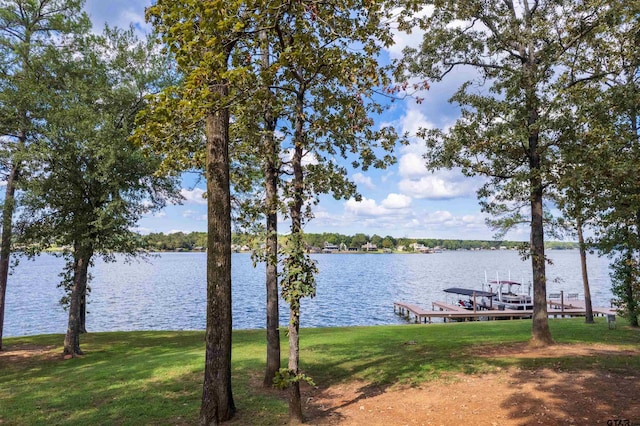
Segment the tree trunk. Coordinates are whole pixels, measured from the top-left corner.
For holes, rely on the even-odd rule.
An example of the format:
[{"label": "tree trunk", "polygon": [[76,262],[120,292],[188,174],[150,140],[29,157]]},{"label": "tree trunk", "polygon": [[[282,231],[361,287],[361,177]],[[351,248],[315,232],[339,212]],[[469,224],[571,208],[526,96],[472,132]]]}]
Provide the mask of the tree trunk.
[{"label": "tree trunk", "polygon": [[525,5],[525,24],[528,32],[526,45],[521,46],[522,52],[527,52],[526,60],[523,64],[523,88],[525,92],[525,100],[528,113],[527,124],[528,135],[529,183],[529,191],[531,211],[530,237],[533,283],[534,289],[533,302],[532,335],[530,343],[535,346],[545,346],[554,343],[549,330],[546,291],[546,276],[544,242],[543,202],[544,188],[542,178],[542,160],[540,152],[539,115],[539,99],[536,92],[536,66],[537,60],[531,36],[531,18],[529,8]]},{"label": "tree trunk", "polygon": [[265,176],[266,182],[266,190],[268,211],[266,221],[267,230],[266,247],[267,252],[266,265],[266,298],[267,310],[266,315],[267,359],[265,375],[263,383],[265,387],[269,387],[273,386],[273,380],[281,365],[280,348],[279,321],[279,302],[277,265],[278,259],[277,220],[277,214],[274,205],[277,201],[277,176],[273,171]]},{"label": "tree trunk", "polygon": [[[212,113],[206,117],[206,140],[207,148],[206,167],[208,218],[207,279],[206,355],[202,400],[199,421],[200,425],[216,425],[233,417],[235,409],[232,393],[231,377],[232,316],[231,279],[231,217],[229,175],[229,156],[228,152],[229,138],[229,112],[226,107]],[[226,84],[214,84],[210,89],[222,99],[228,97],[228,88]]]},{"label": "tree trunk", "polygon": [[[270,103],[273,99],[272,93],[267,86],[268,100],[265,106],[264,118],[265,122],[264,149],[265,156],[264,165],[266,201],[267,212],[266,217],[266,325],[267,357],[265,375],[263,383],[264,387],[272,387],[275,375],[279,371],[281,364],[279,326],[279,303],[277,266],[278,260],[278,236],[277,232],[278,222],[277,214],[278,206],[278,165],[279,145],[274,135],[277,120],[273,116],[272,107]],[[266,31],[260,33],[262,44],[262,67],[266,70],[269,66],[269,47]]]},{"label": "tree trunk", "polygon": [[584,291],[585,305],[585,323],[589,324],[593,324],[594,320],[590,290],[587,267],[586,250],[583,233],[583,227],[582,220],[578,218],[577,221],[577,231],[579,243],[582,275]]},{"label": "tree trunk", "polygon": [[532,331],[531,344],[535,346],[546,346],[554,343],[549,330],[546,291],[546,274],[544,244],[543,221],[542,190],[540,186],[534,193],[531,203],[532,216],[531,229],[531,251],[534,293]]},{"label": "tree trunk", "polygon": [[624,293],[623,300],[627,310],[628,320],[631,327],[639,327],[638,316],[637,302],[634,296],[635,270],[638,266],[637,262],[633,259],[633,252],[631,248],[627,248],[625,254],[624,265],[626,272],[624,276]]},{"label": "tree trunk", "polygon": [[[549,329],[546,290],[546,276],[544,242],[543,213],[543,187],[540,175],[541,167],[541,162],[538,150],[539,135],[536,129],[529,136],[530,185],[531,195],[531,233],[530,237],[533,283],[534,290],[533,301],[532,335],[530,343],[535,346],[546,346],[554,343]],[[538,119],[537,111],[532,107],[529,122],[530,126],[534,126]]]},{"label": "tree trunk", "polygon": [[6,292],[10,262],[13,215],[15,208],[15,188],[19,173],[19,169],[18,164],[13,164],[7,179],[2,215],[2,236],[0,244],[0,352],[3,348],[3,334],[5,310]]},{"label": "tree trunk", "polygon": [[638,314],[637,309],[635,309],[636,303],[637,303],[634,297],[633,284],[633,278],[631,274],[629,274],[625,283],[625,292],[626,304],[628,308],[627,313],[629,320],[629,325],[633,327],[639,327]]},{"label": "tree trunk", "polygon": [[[293,302],[290,311],[290,320],[288,328],[289,334],[289,353],[288,370],[296,375],[299,374],[299,328],[300,324],[299,319],[299,309],[293,308]],[[300,385],[299,381],[294,381],[290,386],[289,417],[290,424],[296,424],[303,423],[303,418],[301,398]],[[296,304],[299,308],[299,299]]]},{"label": "tree trunk", "polygon": [[[298,94],[297,105],[297,112],[294,137],[295,145],[294,154],[292,160],[292,165],[294,177],[293,184],[294,185],[293,202],[290,213],[291,219],[291,234],[302,233],[302,212],[304,189],[304,178],[302,166],[302,149],[303,121],[302,117],[303,97]],[[299,375],[299,350],[300,298],[295,298],[290,304],[289,339],[289,352],[288,369],[292,374]],[[291,424],[303,423],[302,407],[299,381],[295,380],[291,385],[290,391],[289,412],[289,419]],[[299,244],[303,244],[301,239],[296,239]]]},{"label": "tree trunk", "polygon": [[79,328],[81,334],[87,333],[86,326],[87,301],[87,286],[85,286],[84,291],[84,293],[81,298],[80,304],[79,319],[80,323]]},{"label": "tree trunk", "polygon": [[83,354],[80,347],[82,299],[86,295],[86,291],[88,276],[88,268],[93,252],[92,247],[84,247],[77,243],[74,248],[74,260],[73,285],[71,290],[69,312],[68,323],[68,327],[64,341],[64,355],[74,357]]}]

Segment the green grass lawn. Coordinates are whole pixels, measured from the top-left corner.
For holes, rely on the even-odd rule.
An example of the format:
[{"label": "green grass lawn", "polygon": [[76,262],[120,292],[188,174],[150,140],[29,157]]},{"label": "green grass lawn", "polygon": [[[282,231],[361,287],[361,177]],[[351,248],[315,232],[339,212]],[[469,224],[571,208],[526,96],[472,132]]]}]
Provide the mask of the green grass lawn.
[{"label": "green grass lawn", "polygon": [[[61,357],[63,335],[50,335],[4,339],[9,352],[0,357],[0,424],[196,424],[200,401],[204,360],[204,332],[115,332],[111,333],[92,333],[82,336],[82,347],[86,354],[83,358],[64,361]],[[534,359],[477,356],[475,349],[525,342],[529,339],[531,322],[527,320],[466,323],[340,328],[305,329],[301,331],[301,367],[321,387],[357,380],[380,385],[417,385],[426,381],[445,380],[457,373],[482,374],[510,366],[525,368],[549,367],[568,370],[604,369],[621,372],[640,369],[640,356],[567,357]],[[265,360],[264,330],[234,331],[233,364],[233,391],[238,412],[233,424],[284,424],[287,418],[286,394],[275,390],[266,391],[260,388]],[[605,344],[637,349],[640,342],[640,331],[626,327],[619,321],[617,330],[609,330],[605,320],[600,317],[595,325],[585,325],[582,319],[549,320],[553,337],[559,343]],[[24,358],[10,356],[15,349],[51,346],[57,355],[46,354]],[[281,353],[286,354],[286,335],[282,331],[283,349]]]}]

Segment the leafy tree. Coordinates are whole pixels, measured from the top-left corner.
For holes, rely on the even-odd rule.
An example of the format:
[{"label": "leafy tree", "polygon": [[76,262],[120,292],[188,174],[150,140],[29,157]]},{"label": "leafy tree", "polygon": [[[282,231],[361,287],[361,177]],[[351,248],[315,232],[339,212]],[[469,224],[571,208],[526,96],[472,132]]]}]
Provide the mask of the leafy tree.
[{"label": "leafy tree", "polygon": [[[241,52],[240,57],[257,56],[250,46],[259,46],[261,60],[254,63],[243,62],[244,67],[253,67],[253,77],[247,77],[249,84],[260,88],[248,102],[234,105],[234,127],[243,143],[234,146],[237,157],[242,160],[240,187],[250,191],[258,189],[260,202],[251,196],[247,204],[265,206],[259,213],[267,217],[267,283],[274,274],[269,274],[270,259],[275,272],[275,244],[270,241],[276,230],[276,212],[284,206],[283,200],[277,200],[277,187],[281,187],[290,200],[302,197],[301,208],[306,205],[306,210],[295,212],[289,207],[290,216],[301,215],[301,221],[311,215],[311,205],[317,201],[317,194],[332,192],[336,198],[356,196],[355,185],[346,178],[347,170],[336,163],[335,157],[350,158],[356,167],[383,166],[392,160],[390,156],[377,158],[376,148],[379,144],[383,151],[391,149],[396,135],[388,129],[373,130],[370,115],[381,110],[381,106],[371,101],[372,85],[387,83],[369,53],[350,53],[346,47],[351,42],[360,43],[366,30],[375,38],[384,35],[386,43],[390,40],[386,26],[363,28],[368,13],[353,19],[348,13],[355,4],[327,4],[320,7],[313,2],[301,2],[280,7],[273,16],[263,10],[261,14],[268,17],[268,30],[261,30],[249,45],[248,53]],[[337,242],[337,236],[327,235],[325,239],[295,237],[289,241],[302,244],[304,239],[313,246],[322,246],[326,240]],[[270,291],[276,286],[267,284],[268,304],[268,317],[277,318],[269,313],[276,308],[275,295]],[[272,322],[268,321],[267,332],[268,340],[277,343],[276,334],[270,332]],[[366,69],[369,74],[360,79],[354,72],[355,68]],[[303,183],[299,183],[296,176],[298,166],[302,167]],[[367,39],[365,43],[371,52],[379,48]],[[272,369],[268,360],[265,384]],[[268,357],[276,346],[268,342]],[[378,8],[370,8],[375,20]],[[265,185],[256,185],[252,179],[261,180]],[[276,121],[278,125],[279,137],[275,137]],[[296,194],[296,185],[304,193]],[[314,45],[317,52],[309,50]],[[360,33],[354,35],[353,28]],[[292,231],[299,225],[292,225]]]},{"label": "leafy tree", "polygon": [[[450,130],[422,131],[428,147],[427,164],[430,168],[460,168],[464,174],[485,176],[488,180],[479,192],[483,209],[497,218],[492,222],[503,232],[520,223],[528,222],[531,230],[528,254],[531,258],[534,289],[534,308],[531,344],[547,345],[553,342],[548,326],[544,244],[545,190],[555,183],[558,139],[557,133],[562,123],[563,92],[567,83],[558,76],[559,68],[575,53],[574,49],[582,42],[595,36],[603,28],[611,8],[596,2],[548,1],[539,0],[514,2],[510,0],[495,2],[478,0],[463,3],[452,1],[406,1],[407,25],[417,24],[427,31],[420,48],[407,50],[404,64],[397,72],[402,76],[405,72],[439,82],[451,72],[465,67],[476,74],[463,84],[451,100],[462,107],[461,117]],[[434,9],[425,16],[412,19],[412,15],[428,7]]]},{"label": "leafy tree", "polygon": [[616,74],[607,79],[608,92],[606,105],[610,107],[609,122],[613,124],[606,136],[608,143],[604,173],[598,178],[606,181],[606,190],[599,206],[600,229],[598,233],[598,246],[601,251],[614,257],[613,270],[613,291],[622,315],[626,317],[632,326],[638,327],[640,312],[640,189],[637,183],[640,160],[640,72],[640,55],[638,46],[640,30],[637,18],[640,8],[637,2],[631,2],[613,41],[620,44],[607,58],[618,65]]},{"label": "leafy tree", "polygon": [[268,72],[270,65],[269,55],[270,49],[267,31],[263,30],[260,34],[261,48],[261,67],[263,71],[261,75],[265,76],[262,86],[265,99],[262,116],[264,121],[262,168],[264,176],[266,220],[266,265],[265,278],[267,297],[266,303],[267,311],[266,325],[267,339],[267,360],[263,384],[267,387],[273,387],[274,379],[281,366],[280,353],[278,280],[278,216],[279,206],[278,193],[280,173],[280,141],[276,134],[277,119],[278,115],[276,111],[276,95],[271,89],[275,80],[273,74]]},{"label": "leafy tree", "polygon": [[[570,230],[574,230],[578,238],[578,244],[580,252],[581,270],[583,281],[583,287],[585,302],[585,323],[590,324],[595,323],[593,313],[587,266],[587,243],[584,237],[585,222],[589,220],[584,206],[585,202],[584,193],[589,184],[580,173],[581,168],[571,167],[570,162],[563,172],[561,181],[558,186],[561,194],[558,198],[558,204],[562,209],[567,221],[563,221],[565,227]],[[578,126],[576,122],[567,133],[574,135],[575,130]],[[582,150],[584,144],[577,142],[574,147]],[[586,149],[576,156],[572,157],[574,161],[583,153],[589,151]]]},{"label": "leafy tree", "polygon": [[162,41],[175,58],[182,80],[153,99],[152,104],[139,118],[142,125],[135,138],[164,155],[164,167],[176,170],[196,169],[203,170],[207,184],[208,224],[207,261],[207,310],[205,370],[200,418],[200,424],[215,424],[230,419],[235,411],[231,385],[231,337],[232,326],[231,303],[231,218],[229,140],[230,108],[230,87],[236,87],[247,74],[243,68],[232,62],[242,60],[242,56],[233,56],[234,50],[249,32],[256,32],[257,5],[250,2],[241,2],[184,0],[178,1],[160,0],[147,9],[147,17],[155,27]]},{"label": "leafy tree", "polygon": [[388,236],[383,239],[382,244],[381,244],[383,248],[390,249],[395,247],[394,241],[395,240],[391,237]]},{"label": "leafy tree", "polygon": [[[277,67],[272,66],[272,50],[267,29],[261,29],[249,45],[249,51],[256,49],[260,59],[252,64],[255,68],[248,83],[238,92],[253,93],[233,106],[234,123],[231,129],[233,142],[232,147],[232,183],[239,201],[237,222],[259,234],[260,240],[265,242],[265,249],[254,252],[254,258],[265,262],[266,306],[266,325],[267,357],[263,385],[271,388],[281,365],[280,354],[278,276],[278,213],[283,208],[278,196],[282,171],[280,155],[281,151],[281,139],[276,133],[278,120],[281,114],[278,100],[275,92]],[[264,219],[264,226],[256,225],[259,219]]]},{"label": "leafy tree", "polygon": [[[559,204],[577,229],[583,259],[586,243],[581,236],[582,227],[587,225],[596,232],[591,244],[613,258],[612,269],[613,291],[622,314],[637,324],[639,295],[637,291],[637,266],[640,249],[638,237],[640,204],[637,178],[640,155],[638,105],[640,98],[638,74],[640,58],[638,45],[640,30],[637,17],[640,12],[640,3],[634,1],[608,5],[608,18],[604,31],[574,47],[575,55],[563,65],[569,71],[563,76],[568,88],[564,93],[566,122],[561,137],[574,142],[562,146],[560,151],[562,155]],[[588,288],[585,280],[585,301],[588,295]],[[583,274],[586,278],[586,266],[583,260]]]},{"label": "leafy tree", "polygon": [[279,68],[277,87],[283,109],[280,130],[289,144],[284,151],[286,162],[283,166],[292,178],[282,186],[291,220],[291,234],[285,252],[283,278],[281,282],[283,298],[290,304],[289,335],[289,363],[285,381],[290,385],[291,395],[289,407],[290,419],[294,422],[302,421],[299,381],[303,376],[299,370],[299,350],[300,298],[314,295],[314,264],[304,255],[302,231],[304,221],[312,216],[311,208],[320,193],[332,193],[336,198],[357,197],[354,184],[345,178],[347,170],[336,163],[335,157],[347,158],[353,161],[352,165],[366,170],[369,166],[384,167],[394,159],[388,153],[396,142],[395,132],[391,128],[374,129],[372,116],[383,109],[374,99],[376,88],[389,84],[375,57],[381,44],[390,43],[390,32],[380,5],[355,1],[322,3],[310,2],[292,3],[280,19],[275,22],[273,48],[277,56],[273,64]]},{"label": "leafy tree", "polygon": [[351,246],[360,249],[361,246],[365,244],[369,241],[369,237],[367,235],[360,233],[356,233],[351,240]]},{"label": "leafy tree", "polygon": [[135,115],[143,103],[142,95],[158,82],[149,46],[134,39],[132,30],[125,32],[107,29],[104,38],[87,37],[83,44],[52,61],[63,61],[58,68],[67,71],[59,76],[63,81],[56,91],[56,105],[47,115],[47,125],[34,147],[37,151],[29,166],[39,172],[25,183],[25,193],[20,220],[21,237],[35,251],[54,244],[73,247],[63,253],[67,260],[63,285],[68,289],[69,315],[68,327],[64,342],[64,354],[74,357],[82,354],[80,347],[80,333],[84,327],[84,305],[90,268],[97,253],[108,261],[115,261],[114,252],[136,254],[140,239],[131,229],[142,215],[152,209],[161,207],[167,197],[175,198],[174,179],[155,176],[160,162],[158,158],[145,157],[128,139],[132,131]]},{"label": "leafy tree", "polygon": [[60,48],[61,41],[71,42],[73,35],[82,33],[89,28],[90,23],[86,14],[81,12],[83,0],[2,0],[0,4],[0,140],[2,146],[2,171],[6,176],[5,198],[2,207],[2,239],[0,245],[0,351],[2,347],[2,337],[4,318],[6,289],[11,249],[13,218],[16,207],[15,192],[20,180],[28,177],[28,171],[24,169],[24,162],[29,158],[28,147],[40,133],[44,115],[50,100],[46,96],[49,86],[55,83],[52,79],[55,74],[46,58]]}]

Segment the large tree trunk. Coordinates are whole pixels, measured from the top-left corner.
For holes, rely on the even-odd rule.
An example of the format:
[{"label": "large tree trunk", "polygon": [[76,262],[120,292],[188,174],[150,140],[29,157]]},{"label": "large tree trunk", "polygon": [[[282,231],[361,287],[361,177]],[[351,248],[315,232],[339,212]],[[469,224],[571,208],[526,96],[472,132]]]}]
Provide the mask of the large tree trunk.
[{"label": "large tree trunk", "polygon": [[[523,64],[523,77],[522,82],[525,93],[525,100],[528,113],[527,123],[528,137],[529,181],[529,191],[531,211],[530,236],[530,244],[534,292],[533,299],[532,334],[530,343],[535,346],[546,346],[554,343],[549,329],[546,290],[546,276],[544,242],[543,202],[544,187],[542,177],[542,160],[540,152],[539,115],[539,101],[536,91],[536,66],[535,47],[530,40],[521,46],[521,52],[528,59]],[[525,19],[527,28],[532,24],[529,16]],[[527,5],[525,15],[529,15],[529,10]]]},{"label": "large tree trunk", "polygon": [[582,220],[578,218],[576,224],[579,243],[582,275],[584,291],[585,305],[585,322],[588,324],[593,324],[594,320],[590,290],[587,267],[586,252],[585,241],[584,241]]},{"label": "large tree trunk", "polygon": [[546,346],[554,343],[549,330],[546,291],[546,274],[544,245],[543,222],[542,189],[540,187],[534,191],[531,203],[532,216],[531,229],[531,253],[534,291],[532,331],[531,344],[535,346]]},{"label": "large tree trunk", "polygon": [[[232,316],[231,277],[231,209],[230,205],[228,136],[229,122],[229,112],[226,107],[206,116],[206,140],[207,148],[206,167],[208,219],[207,278],[206,356],[202,400],[199,421],[201,425],[216,425],[233,417],[235,409],[232,393],[231,377]],[[216,84],[211,86],[211,90],[222,99],[228,97],[228,88],[226,84]]]},{"label": "large tree trunk", "polygon": [[[265,375],[263,383],[264,387],[272,387],[275,375],[279,371],[281,364],[279,326],[279,304],[277,264],[278,260],[278,236],[277,232],[278,222],[277,214],[278,208],[278,165],[279,145],[275,137],[276,119],[273,115],[272,106],[269,102],[273,99],[272,93],[267,86],[268,100],[265,106],[264,118],[265,122],[264,149],[265,156],[264,165],[266,201],[266,298],[266,325],[267,357]],[[261,31],[262,49],[262,67],[266,70],[269,66],[269,47],[266,31]]]},{"label": "large tree trunk", "polygon": [[[546,290],[546,276],[544,242],[543,207],[543,187],[540,175],[541,167],[541,160],[538,152],[539,134],[535,129],[529,136],[530,186],[531,193],[530,197],[531,213],[531,232],[530,237],[533,283],[534,290],[533,301],[532,335],[530,343],[535,346],[546,346],[554,343],[549,329]],[[530,128],[534,128],[538,120],[538,115],[535,108],[530,108],[531,114],[529,121]]]},{"label": "large tree trunk", "polygon": [[73,283],[70,296],[70,301],[68,323],[68,327],[64,341],[64,355],[74,357],[84,354],[80,348],[81,320],[82,300],[86,293],[87,282],[88,278],[88,268],[94,250],[90,247],[85,247],[77,243],[74,248],[74,260]]},{"label": "large tree trunk", "polygon": [[19,174],[19,168],[18,164],[13,164],[7,179],[2,215],[2,236],[0,244],[0,352],[3,348],[3,336],[5,309],[6,291],[8,280],[8,276],[10,261],[12,232],[13,214],[15,210],[15,198],[14,198],[16,182]]}]

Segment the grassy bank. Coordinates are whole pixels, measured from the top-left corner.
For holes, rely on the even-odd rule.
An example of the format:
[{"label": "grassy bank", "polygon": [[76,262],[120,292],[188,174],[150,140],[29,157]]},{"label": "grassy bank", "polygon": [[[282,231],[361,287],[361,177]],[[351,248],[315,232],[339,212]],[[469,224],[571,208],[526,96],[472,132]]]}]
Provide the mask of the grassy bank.
[{"label": "grassy bank", "polygon": [[[91,333],[83,337],[84,358],[63,361],[60,356],[63,336],[52,335],[5,339],[8,351],[0,355],[0,424],[195,424],[199,407],[204,359],[203,332],[119,332],[115,333]],[[510,366],[529,368],[548,366],[556,369],[581,370],[603,369],[620,372],[640,369],[640,357],[624,355],[529,359],[479,356],[488,349],[525,341],[530,337],[530,321],[522,321],[345,328],[304,329],[301,334],[302,368],[322,387],[358,380],[379,385],[416,385],[427,381],[444,380],[458,373],[484,374]],[[260,387],[265,356],[264,330],[234,331],[233,376],[234,395],[238,412],[234,424],[283,424],[288,416],[285,395],[277,390],[264,391]],[[560,343],[605,344],[636,349],[640,343],[640,332],[620,325],[611,331],[602,318],[594,325],[585,325],[582,319],[550,320],[553,337]],[[286,338],[282,332],[284,355]]]}]

